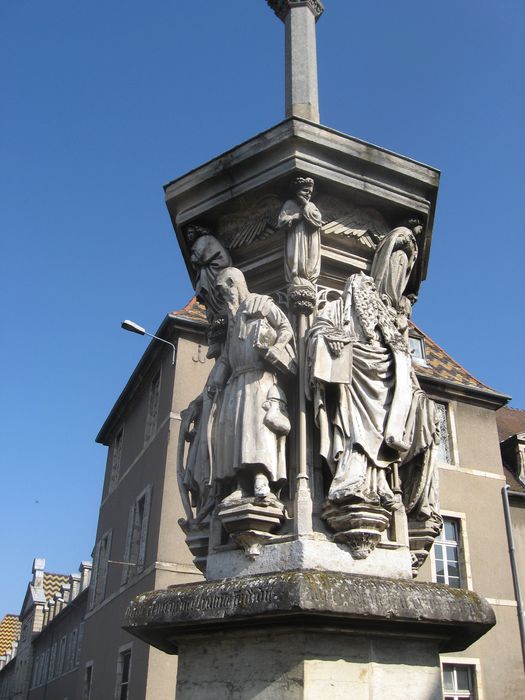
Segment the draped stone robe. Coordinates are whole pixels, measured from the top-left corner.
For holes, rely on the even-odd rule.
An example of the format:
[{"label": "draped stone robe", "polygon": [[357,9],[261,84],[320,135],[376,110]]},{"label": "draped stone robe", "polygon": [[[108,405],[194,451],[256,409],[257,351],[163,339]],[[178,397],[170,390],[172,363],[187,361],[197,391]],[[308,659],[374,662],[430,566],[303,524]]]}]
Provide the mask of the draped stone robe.
[{"label": "draped stone robe", "polygon": [[219,360],[224,376],[228,378],[222,396],[220,408],[213,428],[213,478],[219,480],[233,478],[240,470],[253,468],[258,471],[263,470],[271,482],[278,482],[286,479],[285,436],[269,418],[273,397],[280,396],[281,411],[287,412],[277,370],[263,358],[267,348],[277,344],[284,346],[283,354],[294,359],[293,332],[286,316],[269,297],[255,294],[250,294],[241,304],[234,317],[229,317],[227,338],[224,350]]},{"label": "draped stone robe", "polygon": [[[355,495],[360,496],[368,468],[388,469],[393,463],[417,465],[407,477],[406,489],[411,509],[422,508],[429,513],[436,509],[427,502],[434,492],[434,469],[430,459],[421,459],[434,445],[436,434],[436,418],[433,404],[421,390],[411,366],[411,361],[405,341],[395,326],[370,277],[360,273],[349,278],[342,298],[328,303],[316,320],[307,337],[307,365],[309,369],[308,391],[314,403],[315,417],[320,431],[321,453],[334,475],[328,498],[338,498]],[[340,355],[335,357],[329,346],[340,343]],[[365,454],[366,459],[355,457]]]},{"label": "draped stone robe", "polygon": [[[315,285],[320,273],[321,259],[321,251],[320,228],[322,224],[322,215],[312,202],[300,203],[293,199],[285,201],[281,210],[278,221],[278,227],[286,229],[285,260],[285,275],[288,283],[299,283],[307,281]],[[301,215],[296,219],[291,218],[297,214]]]}]

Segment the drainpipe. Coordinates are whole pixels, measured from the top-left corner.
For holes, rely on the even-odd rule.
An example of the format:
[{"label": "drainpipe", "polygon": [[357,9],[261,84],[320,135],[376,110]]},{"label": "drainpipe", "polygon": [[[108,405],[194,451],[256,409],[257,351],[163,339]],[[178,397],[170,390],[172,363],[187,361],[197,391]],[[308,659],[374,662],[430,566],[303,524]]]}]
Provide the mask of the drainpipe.
[{"label": "drainpipe", "polygon": [[525,498],[525,493],[512,491],[508,485],[502,487],[502,494],[505,520],[509,551],[514,588],[517,605],[518,621],[520,633],[523,663],[525,668],[525,615],[517,565],[515,552],[515,548],[510,508],[509,499],[509,495],[515,497]]}]

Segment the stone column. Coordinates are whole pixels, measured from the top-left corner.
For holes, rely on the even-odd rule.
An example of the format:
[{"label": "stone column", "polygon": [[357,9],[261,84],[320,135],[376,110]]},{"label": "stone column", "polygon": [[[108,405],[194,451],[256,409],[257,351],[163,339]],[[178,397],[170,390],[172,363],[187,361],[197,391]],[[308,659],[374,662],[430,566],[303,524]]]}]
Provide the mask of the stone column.
[{"label": "stone column", "polygon": [[317,0],[298,1],[294,0],[268,0],[268,4],[285,24],[285,105],[287,117],[295,116],[319,123],[318,79],[317,72],[316,32],[315,25],[317,20],[324,10],[322,3]]}]

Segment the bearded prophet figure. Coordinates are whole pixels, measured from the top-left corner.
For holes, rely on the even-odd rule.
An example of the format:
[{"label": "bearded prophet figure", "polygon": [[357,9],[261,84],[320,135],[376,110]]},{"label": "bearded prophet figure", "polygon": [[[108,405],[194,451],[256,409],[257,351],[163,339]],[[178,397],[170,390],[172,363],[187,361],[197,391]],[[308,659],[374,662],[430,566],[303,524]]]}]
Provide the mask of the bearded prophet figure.
[{"label": "bearded prophet figure", "polygon": [[315,321],[307,337],[307,365],[310,369],[308,388],[314,403],[316,422],[320,429],[321,453],[334,475],[327,498],[333,502],[360,501],[379,504],[391,511],[396,505],[395,498],[386,476],[393,466],[418,460],[418,467],[411,476],[413,484],[407,483],[407,493],[412,511],[420,510],[425,518],[437,511],[436,494],[433,465],[425,456],[435,444],[437,420],[433,404],[420,389],[412,369],[407,345],[377,291],[372,278],[361,273],[349,277],[341,298],[327,304]]},{"label": "bearded prophet figure", "polygon": [[217,275],[217,286],[228,308],[228,333],[223,351],[217,362],[218,368],[210,391],[220,397],[220,407],[214,423],[212,444],[213,458],[213,478],[223,493],[234,483],[234,490],[228,497],[229,502],[245,497],[265,498],[272,493],[277,494],[286,477],[285,441],[290,429],[285,396],[281,386],[280,373],[292,373],[296,371],[292,329],[286,316],[269,297],[249,292],[242,272],[235,268],[227,268]]},{"label": "bearded prophet figure", "polygon": [[286,230],[285,255],[285,272],[287,283],[295,285],[315,285],[320,274],[321,256],[321,249],[320,230],[323,223],[321,213],[311,201],[314,185],[313,179],[300,177],[294,180],[292,184],[295,196],[284,203],[278,218],[278,228]]}]

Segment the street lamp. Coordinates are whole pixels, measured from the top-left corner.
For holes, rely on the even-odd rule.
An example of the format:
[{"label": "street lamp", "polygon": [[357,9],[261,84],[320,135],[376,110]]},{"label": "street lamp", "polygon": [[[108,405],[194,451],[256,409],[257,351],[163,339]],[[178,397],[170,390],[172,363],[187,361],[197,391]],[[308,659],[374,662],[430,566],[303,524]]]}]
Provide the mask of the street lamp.
[{"label": "street lamp", "polygon": [[134,322],[130,320],[124,320],[121,324],[121,328],[128,331],[141,335],[145,335],[164,343],[169,345],[172,349],[172,365],[175,365],[176,348],[174,344],[148,332],[143,328]]}]

